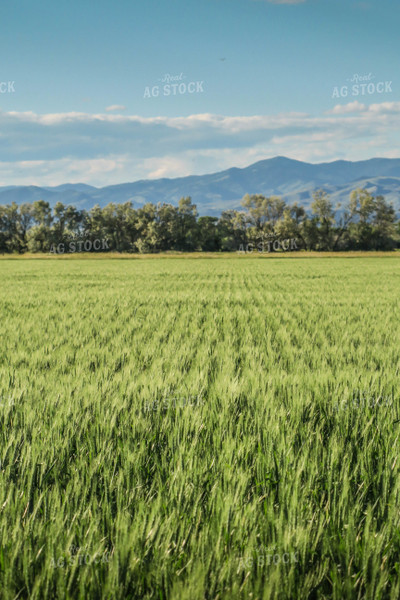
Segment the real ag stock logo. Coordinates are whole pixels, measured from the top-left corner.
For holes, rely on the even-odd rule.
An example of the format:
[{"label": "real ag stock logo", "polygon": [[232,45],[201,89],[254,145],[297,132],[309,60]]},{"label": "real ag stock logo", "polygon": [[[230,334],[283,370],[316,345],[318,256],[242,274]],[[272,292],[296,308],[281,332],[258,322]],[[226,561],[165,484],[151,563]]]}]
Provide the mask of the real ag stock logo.
[{"label": "real ag stock logo", "polygon": [[72,546],[68,549],[68,553],[56,558],[52,557],[50,564],[51,568],[65,568],[69,566],[83,566],[93,564],[106,563],[110,563],[110,553],[106,551],[101,554],[97,553],[93,554],[89,554],[86,546],[83,548]]},{"label": "real ag stock logo", "polygon": [[9,93],[15,93],[15,81],[0,81],[0,94]]},{"label": "real ag stock logo", "polygon": [[264,567],[272,565],[277,565],[281,563],[286,564],[290,564],[299,563],[298,552],[282,552],[275,547],[267,548],[262,545],[251,553],[245,556],[238,557],[239,564],[238,571],[242,569],[251,569],[253,566]]},{"label": "real ag stock logo", "polygon": [[364,75],[354,74],[352,77],[347,79],[347,82],[353,85],[334,86],[332,97],[333,99],[338,98],[345,98],[349,96],[356,97],[377,94],[385,94],[392,93],[392,81],[380,81],[376,83],[373,80],[377,78],[371,73]]},{"label": "real ag stock logo", "polygon": [[241,244],[239,248],[238,253],[244,253],[249,254],[255,252],[255,244],[259,253],[267,253],[281,251],[285,252],[291,250],[298,250],[296,239],[290,239],[280,240],[276,238],[272,235],[263,235],[261,241],[257,244],[253,243]]},{"label": "real ag stock logo", "polygon": [[89,240],[73,240],[68,243],[51,244],[50,253],[57,254],[72,253],[79,252],[87,252],[105,250],[109,250],[108,240],[102,239],[103,240],[98,239],[93,241]]},{"label": "real ag stock logo", "polygon": [[145,86],[144,98],[156,98],[160,96],[172,96],[203,93],[204,91],[203,85],[205,81],[191,81],[188,83],[182,81],[187,78],[182,72],[178,75],[174,75],[166,74],[157,80],[164,85]]},{"label": "real ag stock logo", "polygon": [[8,395],[8,396],[0,394],[0,408],[10,407],[15,405],[15,400],[13,396]]}]

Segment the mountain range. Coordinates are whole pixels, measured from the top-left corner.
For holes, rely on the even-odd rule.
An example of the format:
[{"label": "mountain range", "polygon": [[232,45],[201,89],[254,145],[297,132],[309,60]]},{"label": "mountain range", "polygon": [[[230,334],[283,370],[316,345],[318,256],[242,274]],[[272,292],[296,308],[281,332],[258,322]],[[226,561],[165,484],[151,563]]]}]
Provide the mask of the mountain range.
[{"label": "mountain range", "polygon": [[80,183],[59,185],[54,187],[20,186],[12,186],[0,187],[0,205],[13,203],[31,203],[36,200],[43,199],[53,206],[59,201],[67,205],[73,205],[80,209],[89,209],[98,203],[102,207],[110,203],[123,203],[129,201],[137,208],[148,202],[177,204],[181,197],[189,195],[197,206],[200,215],[219,216],[224,210],[241,208],[241,200],[246,193],[281,196],[289,205],[296,202],[308,210],[312,201],[312,192],[317,189],[323,189],[331,194],[334,205],[338,202],[346,205],[351,191],[359,187],[367,189],[375,195],[382,195],[395,206],[396,211],[400,211],[400,159],[375,158],[356,162],[340,160],[334,162],[313,164],[282,157],[277,157],[257,162],[245,168],[231,168],[217,173],[168,179],[142,180],[99,188]]}]

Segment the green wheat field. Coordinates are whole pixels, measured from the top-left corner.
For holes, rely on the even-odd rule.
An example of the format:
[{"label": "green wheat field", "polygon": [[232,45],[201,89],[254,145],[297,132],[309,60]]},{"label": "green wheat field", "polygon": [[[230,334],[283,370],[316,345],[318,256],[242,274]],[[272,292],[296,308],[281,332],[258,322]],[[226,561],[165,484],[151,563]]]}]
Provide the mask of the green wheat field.
[{"label": "green wheat field", "polygon": [[400,595],[400,408],[400,261],[398,257],[238,257],[159,257],[151,259],[1,259],[0,269],[0,600],[103,599],[211,600],[260,599],[398,599]]}]

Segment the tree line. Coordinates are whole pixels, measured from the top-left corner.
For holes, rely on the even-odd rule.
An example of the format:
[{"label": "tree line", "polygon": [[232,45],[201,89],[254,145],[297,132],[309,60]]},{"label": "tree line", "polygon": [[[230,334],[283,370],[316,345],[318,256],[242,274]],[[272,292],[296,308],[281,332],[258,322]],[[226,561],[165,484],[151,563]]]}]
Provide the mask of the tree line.
[{"label": "tree line", "polygon": [[[297,249],[324,251],[349,250],[392,250],[400,247],[400,224],[394,208],[380,195],[375,197],[364,189],[356,189],[350,195],[348,204],[343,208],[339,205],[334,208],[329,194],[323,190],[318,190],[313,193],[310,213],[296,203],[289,206],[281,197],[257,194],[244,196],[242,203],[243,210],[229,210],[222,212],[221,217],[203,216],[199,217],[196,206],[189,197],[181,198],[177,206],[165,203],[154,204],[148,203],[136,210],[130,202],[119,204],[110,203],[103,208],[97,205],[87,211],[58,202],[53,208],[44,200],[19,205],[15,203],[0,206],[0,253],[51,252],[61,244],[64,248],[77,240],[92,242],[99,240],[107,240],[106,246],[89,243],[90,249],[134,253],[153,253],[167,251],[206,251],[210,252],[227,251],[237,251],[241,248],[253,247],[267,239],[274,240],[295,239]],[[267,251],[274,251],[274,245],[270,244]]]}]

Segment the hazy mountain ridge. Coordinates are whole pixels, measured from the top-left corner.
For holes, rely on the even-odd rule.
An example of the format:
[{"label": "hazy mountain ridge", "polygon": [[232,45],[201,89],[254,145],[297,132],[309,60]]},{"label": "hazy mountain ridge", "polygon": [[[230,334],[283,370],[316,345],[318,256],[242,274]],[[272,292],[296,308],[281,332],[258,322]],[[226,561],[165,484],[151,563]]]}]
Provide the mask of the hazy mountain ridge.
[{"label": "hazy mountain ridge", "polygon": [[400,159],[376,158],[364,161],[353,162],[340,160],[328,163],[311,164],[282,157],[277,157],[260,161],[242,169],[236,167],[220,172],[198,176],[189,176],[171,179],[143,180],[98,188],[85,184],[64,184],[53,187],[23,186],[10,186],[0,187],[0,204],[23,203],[43,199],[53,206],[58,202],[75,206],[80,209],[88,209],[97,204],[104,206],[111,202],[120,203],[131,201],[136,209],[147,202],[155,203],[162,202],[177,204],[181,196],[191,196],[201,215],[218,215],[224,210],[241,208],[240,204],[242,197],[246,194],[280,195],[288,203],[298,202],[308,208],[311,202],[311,193],[321,187],[331,194],[334,203],[340,202],[346,205],[351,191],[358,187],[365,187],[375,194],[384,195],[388,201],[392,202],[396,210],[400,210]]}]

